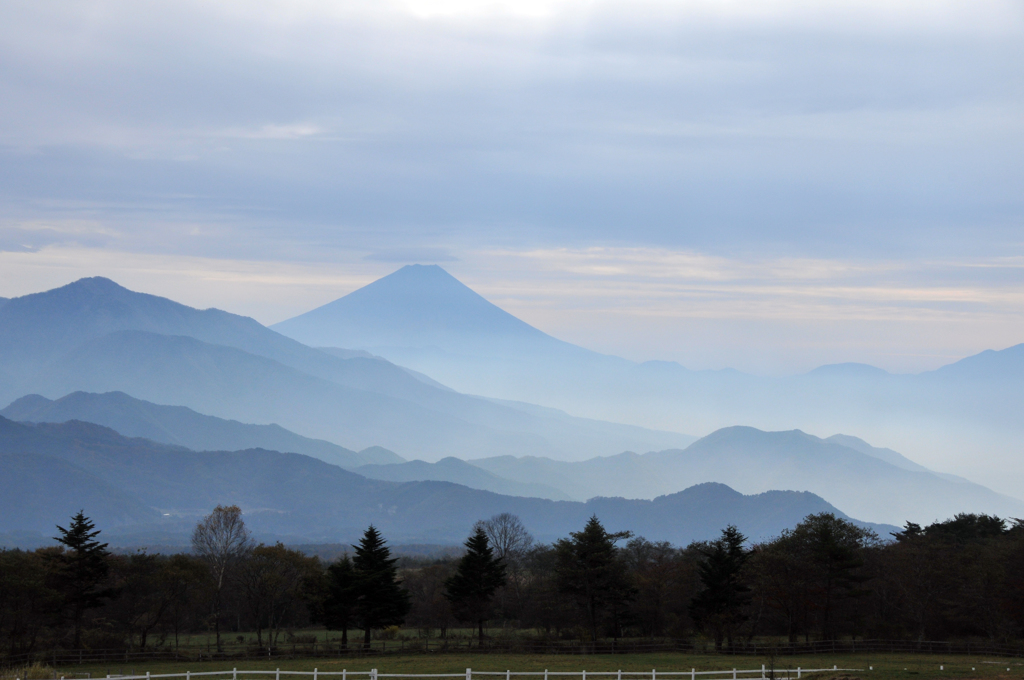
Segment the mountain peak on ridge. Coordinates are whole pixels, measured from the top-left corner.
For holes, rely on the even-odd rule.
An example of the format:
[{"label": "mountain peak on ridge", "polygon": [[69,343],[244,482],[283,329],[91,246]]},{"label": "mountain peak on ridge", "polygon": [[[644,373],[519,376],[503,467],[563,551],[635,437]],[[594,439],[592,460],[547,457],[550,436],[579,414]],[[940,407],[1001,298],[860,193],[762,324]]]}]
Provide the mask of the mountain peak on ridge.
[{"label": "mountain peak on ridge", "polygon": [[414,264],[405,266],[390,274],[327,304],[272,326],[275,330],[311,346],[338,346],[364,348],[405,346],[443,348],[461,344],[465,339],[496,341],[512,338],[522,341],[562,343],[491,303],[439,266]]}]

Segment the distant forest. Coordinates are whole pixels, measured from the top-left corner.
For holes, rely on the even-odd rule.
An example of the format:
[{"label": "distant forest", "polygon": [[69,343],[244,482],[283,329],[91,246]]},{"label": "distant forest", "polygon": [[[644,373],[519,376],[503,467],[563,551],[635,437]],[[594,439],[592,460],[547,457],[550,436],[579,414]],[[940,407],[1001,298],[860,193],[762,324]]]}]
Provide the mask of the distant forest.
[{"label": "distant forest", "polygon": [[384,537],[371,526],[350,553],[330,564],[281,545],[254,544],[237,507],[219,507],[195,526],[190,554],[110,553],[93,523],[81,512],[59,531],[54,548],[0,551],[0,644],[7,659],[56,650],[94,649],[143,650],[174,649],[186,635],[204,634],[214,649],[243,633],[249,643],[265,649],[294,640],[299,630],[320,626],[337,631],[338,644],[357,648],[375,637],[395,635],[400,628],[419,637],[484,636],[496,627],[535,640],[700,639],[722,651],[766,636],[792,641],[868,638],[923,640],[978,639],[1006,642],[1024,637],[1024,521],[968,513],[924,527],[910,523],[887,540],[831,514],[814,514],[773,540],[750,545],[734,526],[724,528],[718,540],[678,547],[604,529],[597,516],[566,538],[549,545],[537,545],[515,515],[503,514],[477,523],[461,557],[430,559],[392,556]]}]

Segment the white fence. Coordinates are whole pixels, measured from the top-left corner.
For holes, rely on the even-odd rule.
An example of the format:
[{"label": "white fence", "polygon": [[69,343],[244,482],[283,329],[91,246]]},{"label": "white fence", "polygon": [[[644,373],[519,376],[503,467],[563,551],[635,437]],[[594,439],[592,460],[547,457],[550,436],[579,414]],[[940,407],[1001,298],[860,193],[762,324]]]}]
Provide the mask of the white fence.
[{"label": "white fence", "polygon": [[281,680],[282,676],[312,676],[312,680],[335,678],[342,680],[365,676],[368,680],[416,678],[446,678],[464,680],[473,680],[474,676],[496,677],[511,680],[513,676],[521,677],[526,676],[541,677],[545,680],[561,677],[580,676],[580,680],[613,677],[617,680],[648,680],[675,678],[679,680],[697,680],[697,676],[707,676],[712,680],[716,677],[720,680],[740,680],[740,676],[759,676],[763,680],[769,677],[800,679],[804,673],[837,672],[862,672],[864,669],[840,669],[836,666],[830,669],[768,669],[763,664],[760,669],[697,671],[694,667],[689,671],[631,671],[591,672],[585,671],[538,671],[534,672],[510,671],[477,671],[467,668],[465,673],[449,674],[397,674],[379,673],[376,668],[365,671],[347,671],[320,672],[316,667],[313,671],[243,670],[234,669],[225,671],[191,672],[168,674],[120,675],[106,675],[109,680],[157,680],[169,678],[188,679],[217,676],[230,676],[231,680],[238,680],[239,676],[274,676],[274,680]]}]

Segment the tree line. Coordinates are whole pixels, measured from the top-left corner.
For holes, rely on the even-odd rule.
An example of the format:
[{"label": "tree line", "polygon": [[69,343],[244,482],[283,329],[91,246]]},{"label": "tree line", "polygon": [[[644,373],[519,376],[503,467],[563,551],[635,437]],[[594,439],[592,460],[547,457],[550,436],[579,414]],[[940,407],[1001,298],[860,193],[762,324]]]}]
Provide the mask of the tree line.
[{"label": "tree line", "polygon": [[845,638],[1021,640],[1024,636],[1024,521],[968,513],[923,527],[912,523],[886,539],[829,513],[812,515],[773,540],[751,543],[733,525],[724,529],[718,539],[679,547],[622,532],[608,532],[596,516],[571,535],[551,544],[537,544],[516,516],[505,513],[477,523],[458,558],[428,559],[393,556],[382,534],[371,525],[350,553],[329,563],[282,545],[257,544],[252,540],[237,506],[215,508],[193,531],[191,552],[171,555],[111,552],[95,526],[81,511],[57,534],[55,546],[33,550],[0,550],[0,653],[11,656],[68,649],[147,649],[177,647],[185,635],[208,634],[217,649],[238,632],[259,648],[278,646],[305,628],[318,626],[339,632],[339,644],[347,647],[349,630],[362,632],[354,646],[369,644],[373,635],[392,635],[400,625],[422,637],[453,635],[453,629],[471,629],[482,643],[489,627],[537,639],[704,639],[722,651],[767,636],[794,642]]}]

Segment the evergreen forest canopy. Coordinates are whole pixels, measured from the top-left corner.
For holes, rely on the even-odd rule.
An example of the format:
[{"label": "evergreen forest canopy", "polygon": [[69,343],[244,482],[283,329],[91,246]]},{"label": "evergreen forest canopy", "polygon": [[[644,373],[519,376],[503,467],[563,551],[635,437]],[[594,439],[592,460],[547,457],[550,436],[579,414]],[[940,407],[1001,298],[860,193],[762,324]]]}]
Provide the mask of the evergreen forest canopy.
[{"label": "evergreen forest canopy", "polygon": [[[237,506],[219,506],[195,526],[190,554],[111,553],[93,522],[80,511],[56,537],[57,545],[32,551],[0,550],[0,654],[12,663],[63,650],[150,650],[187,648],[189,635],[206,635],[220,652],[231,639],[264,650],[302,638],[295,631],[317,626],[338,632],[341,647],[369,645],[373,636],[394,636],[402,625],[422,637],[447,637],[470,628],[484,645],[487,622],[533,640],[704,639],[723,651],[763,636],[783,637],[793,642],[847,637],[931,640],[978,638],[1003,642],[1024,638],[1024,521],[968,513],[926,526],[909,523],[889,541],[830,512],[812,515],[772,540],[751,544],[733,525],[723,529],[719,538],[679,547],[623,532],[608,532],[596,515],[577,531],[551,544],[537,544],[516,516],[505,513],[477,523],[460,558],[394,558],[382,533],[371,525],[350,554],[328,564],[286,546],[254,543]],[[357,642],[349,642],[348,631],[361,631]]]}]

